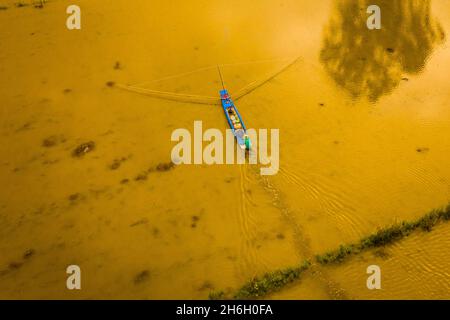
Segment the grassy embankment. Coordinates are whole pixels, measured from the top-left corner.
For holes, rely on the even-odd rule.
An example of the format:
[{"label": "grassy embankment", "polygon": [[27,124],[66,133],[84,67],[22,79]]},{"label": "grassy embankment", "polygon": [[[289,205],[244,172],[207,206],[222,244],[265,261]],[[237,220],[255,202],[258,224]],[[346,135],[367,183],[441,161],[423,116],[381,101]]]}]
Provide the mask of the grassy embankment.
[{"label": "grassy embankment", "polygon": [[[342,245],[337,249],[315,256],[315,260],[318,264],[323,265],[337,264],[342,262],[352,255],[358,254],[367,250],[385,246],[398,241],[408,236],[414,231],[421,230],[429,233],[438,223],[450,221],[450,203],[446,208],[434,210],[414,221],[405,221],[380,229],[375,233],[363,238],[356,243]],[[310,268],[311,264],[311,260],[305,260],[300,265],[267,273],[257,278],[252,279],[235,292],[233,296],[234,299],[253,299],[262,297],[279,290],[285,286],[299,279],[302,273]],[[210,292],[209,299],[220,299],[227,298],[223,291]]]}]

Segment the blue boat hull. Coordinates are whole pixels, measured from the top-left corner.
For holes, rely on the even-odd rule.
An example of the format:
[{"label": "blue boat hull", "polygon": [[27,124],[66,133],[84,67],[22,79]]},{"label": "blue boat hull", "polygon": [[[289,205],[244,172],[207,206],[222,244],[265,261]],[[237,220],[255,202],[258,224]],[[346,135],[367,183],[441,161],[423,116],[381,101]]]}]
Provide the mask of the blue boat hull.
[{"label": "blue boat hull", "polygon": [[[241,116],[228,93],[226,89],[220,91],[221,102],[226,118],[234,136],[235,136],[239,146],[243,149],[249,149],[249,142],[248,137],[246,132],[246,128]],[[247,144],[245,143],[247,139]]]}]

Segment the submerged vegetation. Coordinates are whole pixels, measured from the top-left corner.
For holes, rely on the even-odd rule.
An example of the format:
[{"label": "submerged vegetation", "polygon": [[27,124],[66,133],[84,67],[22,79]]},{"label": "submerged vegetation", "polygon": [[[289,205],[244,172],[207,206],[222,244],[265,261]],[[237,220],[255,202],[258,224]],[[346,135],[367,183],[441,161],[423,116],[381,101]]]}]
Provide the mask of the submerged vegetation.
[{"label": "submerged vegetation", "polygon": [[[434,210],[418,219],[410,222],[405,221],[380,229],[375,233],[361,239],[358,243],[345,245],[341,245],[338,249],[316,256],[316,260],[319,264],[324,265],[343,262],[348,257],[353,254],[361,253],[365,250],[381,247],[391,244],[406,237],[412,232],[418,230],[422,230],[428,232],[432,230],[438,223],[450,220],[450,203],[444,209]],[[255,299],[277,291],[298,279],[303,272],[310,268],[311,264],[310,260],[305,260],[301,265],[268,273],[259,278],[252,279],[238,290],[234,295],[234,299]],[[214,292],[210,293],[210,299],[219,299],[224,298],[224,293],[220,291],[220,294]]]}]

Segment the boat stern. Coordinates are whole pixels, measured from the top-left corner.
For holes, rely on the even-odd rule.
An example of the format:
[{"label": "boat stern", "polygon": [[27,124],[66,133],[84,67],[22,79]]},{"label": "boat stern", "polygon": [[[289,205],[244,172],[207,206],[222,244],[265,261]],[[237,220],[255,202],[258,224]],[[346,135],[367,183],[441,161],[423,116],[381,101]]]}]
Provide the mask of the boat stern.
[{"label": "boat stern", "polygon": [[250,150],[251,148],[251,141],[247,133],[242,129],[239,129],[234,131],[234,134],[236,138],[237,142],[239,146],[242,150]]}]

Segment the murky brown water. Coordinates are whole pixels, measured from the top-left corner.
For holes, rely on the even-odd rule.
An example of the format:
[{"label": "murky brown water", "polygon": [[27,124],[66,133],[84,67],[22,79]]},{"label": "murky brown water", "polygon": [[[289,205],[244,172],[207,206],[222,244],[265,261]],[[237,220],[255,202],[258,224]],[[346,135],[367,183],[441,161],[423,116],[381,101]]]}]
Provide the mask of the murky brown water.
[{"label": "murky brown water", "polygon": [[[80,0],[82,31],[68,31],[65,27],[67,1],[51,1],[42,9],[13,6],[14,1],[0,1],[8,9],[0,11],[0,181],[0,298],[206,298],[212,289],[234,290],[255,275],[292,265],[308,257],[357,239],[395,221],[414,218],[445,204],[450,200],[450,109],[449,60],[450,4],[446,1],[378,1],[382,9],[382,31],[368,31],[365,24],[367,1],[293,1],[265,2],[219,1],[173,2]],[[237,104],[249,128],[280,128],[280,172],[275,176],[261,177],[254,166],[179,166],[172,170],[144,172],[170,160],[171,134],[175,128],[192,128],[194,120],[202,120],[204,127],[227,129],[221,108],[154,99],[109,87],[105,83],[143,83],[150,89],[215,96],[220,85],[214,68],[158,82],[150,81],[221,64],[231,94],[246,84],[276,70],[287,60],[300,55],[300,61],[273,80],[241,99]],[[433,233],[417,234],[382,251],[361,255],[337,267],[324,268],[276,294],[271,298],[450,298],[450,225],[441,225]],[[366,290],[366,266],[377,263],[382,269],[382,291]],[[82,271],[82,290],[76,292],[65,289],[67,265],[78,264]],[[71,154],[80,143],[95,141],[95,149],[79,159]]]}]

